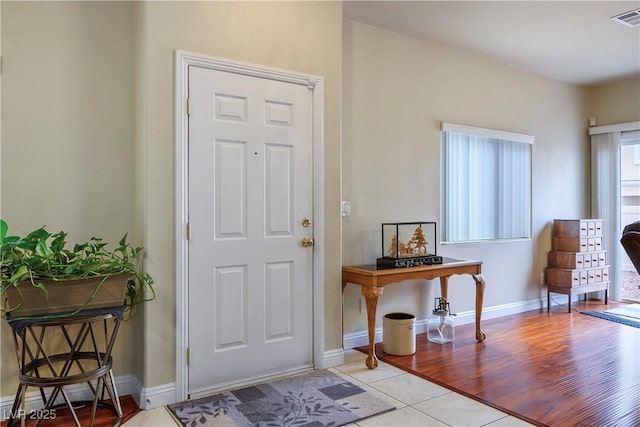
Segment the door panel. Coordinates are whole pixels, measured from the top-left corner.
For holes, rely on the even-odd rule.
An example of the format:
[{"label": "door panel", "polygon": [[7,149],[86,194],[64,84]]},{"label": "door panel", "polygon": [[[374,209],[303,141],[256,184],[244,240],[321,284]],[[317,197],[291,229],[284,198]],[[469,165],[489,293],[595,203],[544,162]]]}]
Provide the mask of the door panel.
[{"label": "door panel", "polygon": [[281,339],[292,338],[293,334],[293,318],[295,311],[295,305],[293,283],[293,269],[291,263],[288,262],[284,263],[273,263],[266,265],[266,269],[265,292],[267,300],[266,326],[266,340],[271,341]]},{"label": "door panel", "polygon": [[219,386],[284,371],[312,367],[312,280],[313,250],[300,245],[302,237],[313,237],[313,228],[301,227],[302,218],[312,218],[312,92],[305,86],[196,67],[189,67],[189,93],[192,113],[189,119],[189,219],[191,230],[189,245],[189,393],[194,395]]},{"label": "door panel", "polygon": [[247,270],[246,266],[219,267],[215,269],[214,292],[214,312],[215,320],[214,324],[217,329],[214,333],[214,352],[247,346],[247,331],[248,327],[247,314]]},{"label": "door panel", "polygon": [[215,148],[215,169],[217,173],[213,197],[216,209],[215,216],[217,222],[215,227],[217,239],[246,237],[247,204],[246,200],[247,194],[246,183],[246,142],[240,141],[216,140],[214,144]]}]

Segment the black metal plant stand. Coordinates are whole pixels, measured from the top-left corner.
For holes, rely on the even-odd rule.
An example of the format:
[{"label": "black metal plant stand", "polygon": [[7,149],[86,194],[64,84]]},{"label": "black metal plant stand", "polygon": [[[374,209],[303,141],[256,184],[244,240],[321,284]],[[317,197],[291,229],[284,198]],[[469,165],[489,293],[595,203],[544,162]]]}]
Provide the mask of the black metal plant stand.
[{"label": "black metal plant stand", "polygon": [[[112,371],[113,360],[111,354],[124,310],[123,306],[113,308],[89,310],[67,318],[35,318],[24,320],[8,320],[13,332],[19,371],[19,385],[7,426],[12,427],[23,417],[36,419],[36,426],[46,419],[56,418],[55,409],[67,407],[77,427],[82,427],[73,406],[79,402],[72,402],[64,388],[73,384],[87,383],[93,396],[90,422],[89,426],[93,426],[98,405],[111,408],[118,417],[113,426],[119,425],[122,420],[122,411]],[[30,387],[38,387],[44,407],[35,411],[26,411],[25,404],[26,391]],[[64,403],[56,404],[61,396]],[[67,346],[63,351],[49,354]]]}]

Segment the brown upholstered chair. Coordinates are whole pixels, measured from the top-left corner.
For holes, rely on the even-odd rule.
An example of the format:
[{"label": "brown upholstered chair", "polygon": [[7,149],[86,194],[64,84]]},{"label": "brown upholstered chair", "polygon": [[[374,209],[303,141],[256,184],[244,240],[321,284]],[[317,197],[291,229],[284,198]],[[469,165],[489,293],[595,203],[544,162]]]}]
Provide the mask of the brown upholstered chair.
[{"label": "brown upholstered chair", "polygon": [[640,221],[628,225],[624,228],[620,242],[624,248],[633,264],[640,275]]}]

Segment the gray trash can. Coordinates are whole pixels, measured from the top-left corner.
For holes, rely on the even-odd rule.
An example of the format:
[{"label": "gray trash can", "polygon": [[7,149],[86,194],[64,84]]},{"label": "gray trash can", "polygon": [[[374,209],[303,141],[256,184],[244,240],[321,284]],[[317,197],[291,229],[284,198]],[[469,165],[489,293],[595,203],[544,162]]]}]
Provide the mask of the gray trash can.
[{"label": "gray trash can", "polygon": [[392,355],[410,355],[416,353],[415,326],[415,316],[407,313],[389,313],[384,316],[383,321],[383,348],[385,353]]}]

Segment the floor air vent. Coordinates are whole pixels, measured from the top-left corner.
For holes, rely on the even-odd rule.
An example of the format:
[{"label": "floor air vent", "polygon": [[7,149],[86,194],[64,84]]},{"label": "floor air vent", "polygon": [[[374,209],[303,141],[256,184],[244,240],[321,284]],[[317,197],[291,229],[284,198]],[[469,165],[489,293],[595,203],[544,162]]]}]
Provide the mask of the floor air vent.
[{"label": "floor air vent", "polygon": [[611,19],[624,25],[630,27],[636,27],[640,25],[640,8],[635,10],[629,11],[615,16],[611,18]]}]

